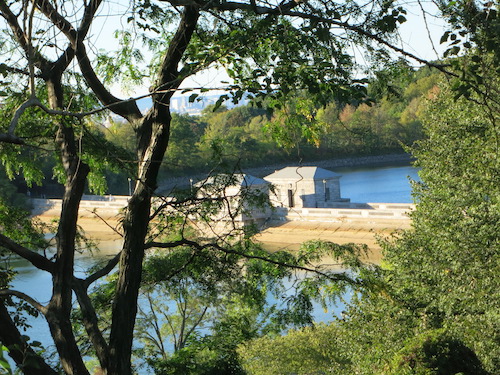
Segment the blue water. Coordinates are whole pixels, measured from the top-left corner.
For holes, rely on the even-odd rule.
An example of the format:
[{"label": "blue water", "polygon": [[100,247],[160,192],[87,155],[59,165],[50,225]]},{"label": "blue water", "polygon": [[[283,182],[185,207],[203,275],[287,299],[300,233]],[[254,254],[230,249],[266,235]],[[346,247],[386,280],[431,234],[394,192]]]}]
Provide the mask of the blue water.
[{"label": "blue water", "polygon": [[351,202],[362,203],[413,203],[411,192],[411,187],[410,180],[419,180],[417,168],[409,166],[391,167],[337,169],[333,170],[343,176],[340,178],[341,196],[344,198],[350,198]]}]

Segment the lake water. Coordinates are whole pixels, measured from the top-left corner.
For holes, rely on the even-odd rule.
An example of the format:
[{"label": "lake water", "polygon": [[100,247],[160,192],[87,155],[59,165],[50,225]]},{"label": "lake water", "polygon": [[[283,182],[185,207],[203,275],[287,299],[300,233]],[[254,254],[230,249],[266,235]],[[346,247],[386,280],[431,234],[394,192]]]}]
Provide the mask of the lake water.
[{"label": "lake water", "polygon": [[372,203],[413,203],[411,193],[411,187],[410,180],[419,180],[417,169],[411,166],[385,166],[387,167],[367,168],[355,168],[335,169],[335,172],[343,175],[340,179],[341,195],[344,198],[350,198],[351,202]]},{"label": "lake water", "polygon": [[[336,172],[343,176],[340,180],[342,197],[350,198],[352,202],[412,203],[410,179],[418,180],[417,170],[409,166],[388,166],[390,167],[335,169]],[[33,269],[26,261],[19,259],[13,259],[10,264],[19,272],[12,284],[13,289],[22,291],[34,297],[41,303],[47,303],[50,298],[51,290],[51,278],[48,273]],[[52,345],[46,322],[41,316],[37,318],[30,318],[31,328],[25,333],[34,339],[41,341],[45,345]],[[341,313],[343,307],[341,305],[333,306],[326,311],[317,305],[314,314],[316,321],[330,321],[333,315],[337,315]],[[85,256],[79,256],[77,266],[83,269],[96,262],[96,258]],[[113,252],[113,246],[118,247],[119,243],[105,243],[103,253],[100,257]]]}]

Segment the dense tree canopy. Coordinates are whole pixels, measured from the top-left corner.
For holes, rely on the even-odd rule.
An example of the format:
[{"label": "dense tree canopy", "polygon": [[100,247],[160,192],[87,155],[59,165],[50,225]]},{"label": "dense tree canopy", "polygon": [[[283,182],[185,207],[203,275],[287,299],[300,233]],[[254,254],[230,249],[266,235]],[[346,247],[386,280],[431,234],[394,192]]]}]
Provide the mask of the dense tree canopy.
[{"label": "dense tree canopy", "polygon": [[[213,166],[217,156],[228,163],[246,168],[268,164],[270,160],[283,162],[301,160],[308,161],[331,158],[404,152],[406,147],[423,138],[421,119],[422,103],[436,86],[442,74],[428,68],[413,70],[406,66],[405,79],[391,83],[392,92],[377,93],[378,86],[387,83],[387,79],[371,78],[367,88],[370,95],[377,101],[369,104],[356,102],[342,103],[332,100],[325,106],[306,99],[300,92],[290,99],[284,108],[271,111],[250,104],[229,109],[223,105],[215,111],[210,105],[198,116],[175,113],[172,118],[172,132],[165,162],[162,167],[162,176],[176,174],[192,175],[210,170]],[[133,129],[126,122],[114,122],[110,127],[102,129],[106,138],[115,144],[125,146],[133,140]],[[114,194],[121,188],[108,179],[108,190]]]},{"label": "dense tree canopy", "polygon": [[[444,80],[424,104],[422,116],[427,139],[418,142],[413,148],[422,181],[415,185],[417,208],[412,214],[413,227],[384,242],[384,264],[373,275],[380,283],[380,290],[353,299],[343,317],[326,326],[318,325],[315,330],[305,329],[277,338],[262,337],[240,347],[240,355],[249,374],[280,373],[280,368],[299,374],[458,374],[498,374],[500,341],[499,248],[499,168],[500,156],[498,146],[499,105],[497,85],[498,77],[491,55],[484,58],[486,70],[481,74],[489,79],[467,98],[459,97]],[[329,342],[324,350],[317,339]],[[292,349],[301,345],[300,353]]]},{"label": "dense tree canopy", "polygon": [[[352,46],[362,49],[367,60],[381,64],[400,56],[445,72],[450,68],[446,65],[427,62],[401,47],[395,38],[398,26],[406,20],[405,2],[390,2],[270,1],[141,0],[132,2],[34,0],[30,1],[0,1],[1,31],[1,90],[0,157],[9,175],[20,174],[30,183],[39,183],[43,178],[40,160],[52,156],[56,161],[53,172],[64,188],[61,213],[55,232],[54,255],[37,251],[48,247],[40,230],[30,229],[27,215],[2,215],[0,241],[1,251],[20,256],[52,276],[51,298],[46,304],[31,296],[9,289],[10,271],[2,269],[0,284],[0,341],[24,374],[89,374],[72,322],[73,295],[79,307],[83,326],[101,371],[110,375],[132,374],[131,359],[138,298],[146,249],[174,249],[179,246],[190,246],[189,262],[208,250],[223,258],[233,256],[313,272],[314,278],[301,283],[306,290],[314,291],[326,282],[339,283],[338,291],[350,284],[359,286],[362,281],[321,269],[311,269],[317,255],[307,251],[301,255],[256,253],[247,247],[231,247],[224,237],[202,242],[178,230],[186,227],[189,216],[172,215],[190,199],[201,206],[189,206],[191,211],[208,207],[192,196],[162,201],[152,209],[160,168],[168,150],[170,138],[179,140],[196,133],[187,120],[180,118],[174,127],[169,101],[188,77],[214,66],[224,67],[232,81],[222,98],[237,102],[245,93],[256,100],[268,100],[275,111],[308,117],[303,110],[307,103],[326,104],[334,98],[337,103],[367,102],[366,81],[352,53]],[[104,170],[125,170],[135,185],[122,220],[123,248],[109,263],[82,276],[75,275],[75,253],[77,249],[79,205],[86,186],[95,191],[105,191]],[[453,27],[443,39],[451,41],[450,56],[473,47],[485,52],[498,50],[498,22],[493,4],[482,6],[469,2],[438,2]],[[43,315],[47,322],[57,350],[57,367],[35,351],[21,334],[17,312],[13,306]],[[95,130],[94,124],[103,120],[107,111],[126,119],[135,134],[134,143],[113,144]],[[115,271],[110,315],[101,315],[89,294],[95,282]],[[471,97],[482,82],[481,54],[476,54],[457,89],[459,95]],[[120,99],[120,90],[148,83],[153,106],[143,114],[134,99]],[[316,138],[316,122],[310,119],[311,129],[287,115],[272,133],[286,129],[280,140],[292,134]],[[118,15],[117,47],[98,44],[112,15]],[[290,108],[288,98],[299,90],[307,95],[308,102]],[[357,248],[323,247],[351,260]],[[245,130],[234,128],[234,137],[246,141]],[[309,305],[304,295],[299,293],[298,302],[306,311]],[[179,235],[175,238],[164,233],[174,231]],[[460,40],[470,34],[470,40]]]},{"label": "dense tree canopy", "polygon": [[[419,142],[413,151],[421,168],[422,181],[414,186],[418,203],[416,211],[412,213],[413,228],[384,243],[384,265],[373,276],[381,282],[381,290],[354,299],[343,317],[326,326],[318,325],[314,330],[305,329],[277,338],[263,337],[240,347],[240,355],[249,374],[279,374],[283,370],[299,374],[457,374],[497,374],[499,366],[500,331],[499,258],[499,215],[498,202],[499,190],[498,109],[497,92],[486,105],[464,99],[456,100],[448,85],[443,83],[427,103],[423,116],[427,139]],[[490,77],[495,82],[499,77]]]}]

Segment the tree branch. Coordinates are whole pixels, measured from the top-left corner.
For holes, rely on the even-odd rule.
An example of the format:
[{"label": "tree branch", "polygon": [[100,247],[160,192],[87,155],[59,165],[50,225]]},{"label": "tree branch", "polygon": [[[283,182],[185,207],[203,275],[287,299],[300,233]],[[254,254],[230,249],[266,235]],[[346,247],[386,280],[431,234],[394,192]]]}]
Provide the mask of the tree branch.
[{"label": "tree branch", "polygon": [[27,55],[29,50],[28,43],[28,39],[17,19],[16,15],[14,14],[4,0],[0,0],[0,10],[2,17],[6,20],[14,34],[15,38]]},{"label": "tree branch", "polygon": [[9,355],[22,370],[25,375],[57,375],[58,373],[48,366],[44,359],[33,350],[27,343],[23,336],[19,331],[11,317],[3,301],[0,300],[0,325],[2,328],[0,331],[0,340],[9,350]]},{"label": "tree branch", "polygon": [[[101,102],[105,105],[112,111],[130,121],[136,120],[142,117],[140,110],[134,101],[123,100],[116,97],[111,94],[102,83],[95,73],[88,57],[85,46],[83,42],[93,21],[96,12],[102,1],[100,0],[91,0],[85,7],[83,16],[78,31],[46,0],[37,0],[37,4],[46,17],[60,30],[64,33],[72,45],[72,49],[76,54],[80,67],[80,69],[87,83],[97,96]],[[64,62],[68,61],[67,57]]]},{"label": "tree branch", "polygon": [[[30,53],[30,42],[28,37],[18,22],[16,15],[12,12],[9,5],[4,0],[0,0],[0,12],[9,25],[14,34],[14,37],[28,57]],[[39,68],[43,65],[49,63],[38,51],[34,55],[36,64]]]},{"label": "tree branch", "polygon": [[123,238],[123,233],[122,233],[114,227],[111,225],[102,217],[96,212],[96,209],[91,210],[93,211],[87,210],[90,212],[115,233],[119,236]]},{"label": "tree branch", "polygon": [[451,76],[459,76],[454,73],[446,69],[446,65],[433,63],[408,52],[401,48],[394,45],[378,35],[368,32],[358,25],[352,25],[348,23],[314,14],[301,12],[292,10],[302,1],[291,1],[284,5],[275,7],[269,7],[259,6],[255,7],[251,4],[234,2],[222,2],[214,3],[212,9],[216,9],[224,11],[228,11],[241,10],[251,12],[256,12],[257,14],[280,15],[300,18],[323,23],[343,28],[354,32],[378,43],[384,45],[394,51],[399,53],[420,63],[437,69]]},{"label": "tree branch", "polygon": [[81,22],[77,31],[77,39],[81,41],[85,38],[89,30],[91,25],[94,20],[95,14],[102,2],[102,0],[90,0],[85,7],[84,13],[82,17]]},{"label": "tree branch", "polygon": [[25,143],[25,142],[22,138],[9,134],[0,134],[0,142],[14,144],[20,145],[24,145]]},{"label": "tree branch", "polygon": [[[29,72],[22,69],[10,66],[4,63],[0,63],[0,71],[11,72],[9,73],[14,73],[26,76],[29,76],[30,74]],[[38,78],[41,76],[37,75],[35,76]]]},{"label": "tree branch", "polygon": [[22,103],[16,110],[13,117],[12,117],[8,130],[8,134],[10,135],[14,135],[15,129],[21,116],[25,111],[27,108],[35,106],[42,105],[41,104],[37,97],[32,95],[29,99]]},{"label": "tree branch", "polygon": [[93,68],[88,57],[85,46],[82,41],[78,41],[76,49],[76,54],[81,71],[87,83],[102,103],[107,106],[108,109],[132,122],[140,119],[142,115],[139,108],[134,100],[121,100],[110,93],[98,77]]},{"label": "tree branch", "polygon": [[159,319],[157,316],[156,311],[153,300],[150,293],[148,291],[146,294],[148,300],[150,311],[153,315],[152,322],[153,327],[156,337],[155,337],[147,331],[146,332],[149,336],[150,339],[158,349],[164,359],[166,357],[167,353],[165,349],[163,341],[163,337],[159,323]]},{"label": "tree branch", "polygon": [[55,26],[62,32],[63,32],[70,41],[76,40],[77,33],[72,24],[68,21],[60,14],[56,10],[49,1],[45,0],[36,0],[36,4],[38,8],[51,22]]},{"label": "tree branch", "polygon": [[118,263],[120,259],[121,255],[121,251],[115,255],[106,265],[106,266],[97,271],[86,278],[84,281],[86,288],[91,284],[100,278],[109,274]]},{"label": "tree branch", "polygon": [[8,289],[0,289],[0,297],[14,296],[17,297],[21,299],[29,304],[41,313],[45,315],[47,312],[47,308],[43,305],[41,304],[33,298],[26,294],[22,292],[14,290]]},{"label": "tree branch", "polygon": [[102,369],[108,369],[109,353],[109,348],[99,328],[98,322],[98,318],[89,295],[87,293],[87,286],[88,288],[87,280],[74,279],[73,288],[78,300],[82,314],[84,326],[87,333],[92,343]]},{"label": "tree branch", "polygon": [[344,274],[334,274],[334,275],[323,272],[316,268],[312,268],[294,264],[287,263],[262,256],[246,254],[245,253],[223,247],[218,244],[214,243],[201,244],[192,240],[184,239],[167,243],[159,242],[150,242],[145,244],[145,249],[156,248],[174,248],[180,246],[189,246],[198,250],[213,249],[220,251],[226,254],[237,255],[247,259],[254,259],[259,260],[276,265],[302,271],[315,273],[331,281],[343,281],[348,282],[353,285],[363,285],[360,281],[350,278]]},{"label": "tree branch", "polygon": [[203,310],[201,314],[200,313],[197,319],[187,331],[184,336],[184,341],[186,341],[201,323],[209,308],[210,307],[206,306],[203,309]]},{"label": "tree branch", "polygon": [[36,268],[52,273],[54,272],[54,263],[49,260],[43,256],[35,252],[24,247],[2,234],[0,234],[0,245],[5,248],[20,256],[24,259],[28,261],[36,267]]},{"label": "tree branch", "polygon": [[142,115],[135,100],[123,100],[116,97],[109,92],[101,81],[97,76],[89,60],[83,40],[87,34],[96,12],[102,1],[103,0],[91,0],[86,7],[77,34],[77,38],[74,42],[79,65],[82,73],[86,81],[102,103],[111,111],[125,118],[130,121],[134,121],[140,119]]},{"label": "tree branch", "polygon": [[9,135],[14,136],[15,129],[18,123],[21,116],[28,108],[33,107],[38,107],[48,114],[52,115],[71,116],[80,119],[88,115],[93,113],[95,111],[82,113],[76,112],[70,112],[61,110],[57,110],[51,109],[44,105],[36,96],[32,95],[32,96],[18,107],[10,123],[9,128]]}]

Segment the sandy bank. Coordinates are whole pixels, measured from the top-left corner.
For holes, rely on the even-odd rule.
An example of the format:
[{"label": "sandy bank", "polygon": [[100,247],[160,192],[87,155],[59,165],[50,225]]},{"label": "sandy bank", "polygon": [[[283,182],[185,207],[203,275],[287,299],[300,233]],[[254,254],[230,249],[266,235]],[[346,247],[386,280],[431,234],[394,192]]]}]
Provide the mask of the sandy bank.
[{"label": "sandy bank", "polygon": [[[79,217],[78,224],[85,233],[93,239],[100,242],[121,241],[122,238],[121,233],[121,223],[117,217],[100,218],[96,217]],[[52,215],[40,215],[35,218],[45,223],[49,223],[51,222],[56,218]]]},{"label": "sandy bank", "polygon": [[[376,239],[377,236],[389,236],[396,231],[410,228],[411,220],[403,220],[375,219],[371,218],[363,219],[340,218],[334,222],[308,221],[292,221],[273,224],[255,236],[256,240],[271,250],[287,249],[292,250],[297,250],[303,242],[311,240],[324,240],[342,244],[349,243],[366,244],[370,251],[368,261],[378,263],[381,259],[381,249]],[[104,219],[83,216],[79,218],[78,223],[87,235],[107,247],[122,241],[119,217],[108,217]],[[46,215],[36,217],[45,222],[50,222],[55,217]]]},{"label": "sandy bank", "polygon": [[341,244],[351,243],[366,244],[370,251],[368,260],[375,263],[379,263],[381,259],[381,249],[376,239],[377,236],[387,237],[396,231],[410,228],[411,224],[410,220],[359,219],[353,219],[341,218],[336,222],[331,222],[291,221],[269,227],[255,236],[256,240],[271,248],[276,249],[286,248],[292,250],[298,249],[303,242],[313,240],[320,240],[329,241]]}]

